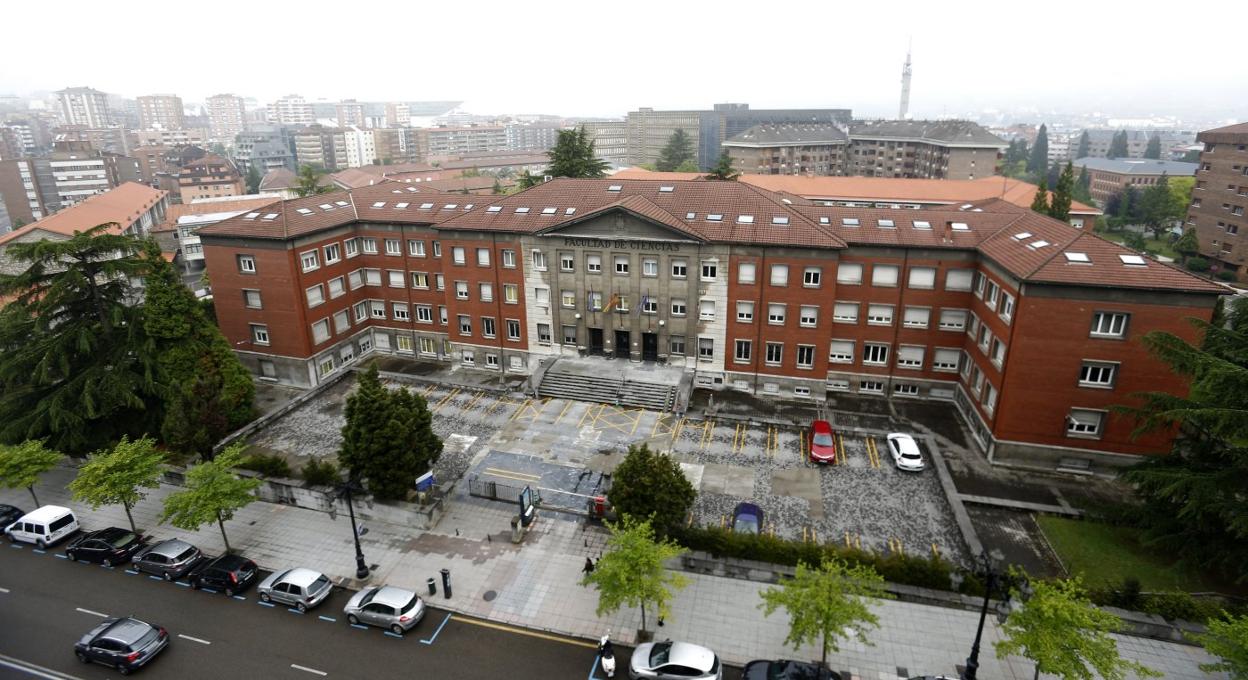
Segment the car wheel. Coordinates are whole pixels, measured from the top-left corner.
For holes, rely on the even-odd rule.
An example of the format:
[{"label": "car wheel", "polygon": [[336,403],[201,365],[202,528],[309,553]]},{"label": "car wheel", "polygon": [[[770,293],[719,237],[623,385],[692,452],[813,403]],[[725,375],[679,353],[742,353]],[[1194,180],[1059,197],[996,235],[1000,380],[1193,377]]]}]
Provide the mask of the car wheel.
[{"label": "car wheel", "polygon": [[46,544],[44,540],[38,538],[35,543],[35,544],[38,549],[43,550],[46,548]]},{"label": "car wheel", "polygon": [[401,626],[397,624],[393,624],[390,629],[393,634],[399,635],[404,635],[404,630]]},{"label": "car wheel", "polygon": [[71,561],[76,561],[77,559],[76,553],[75,553],[71,551],[66,551],[65,556]]},{"label": "car wheel", "polygon": [[300,602],[296,604],[297,610],[301,613],[306,613],[307,609],[307,604]]},{"label": "car wheel", "polygon": [[129,667],[123,664],[119,663],[116,667],[116,669],[121,675],[126,676],[130,674],[131,670]]},{"label": "car wheel", "polygon": [[234,589],[229,587],[228,587],[223,590],[224,594],[228,597],[233,597],[235,593]]},{"label": "car wheel", "polygon": [[359,618],[352,614],[348,615],[347,619],[350,625],[359,625]]},{"label": "car wheel", "polygon": [[270,596],[267,592],[263,592],[259,595],[262,602],[268,603],[272,600]]},{"label": "car wheel", "polygon": [[172,581],[174,580],[173,573],[167,571],[163,573],[163,578],[167,581]]},{"label": "car wheel", "polygon": [[79,661],[83,663],[89,663],[90,660],[85,653],[79,651],[76,652],[76,656]]},{"label": "car wheel", "polygon": [[197,590],[201,587],[201,583],[196,579],[188,579],[189,585],[193,590]]},{"label": "car wheel", "polygon": [[111,558],[104,558],[102,561],[102,565],[105,567],[112,567],[113,565]]}]

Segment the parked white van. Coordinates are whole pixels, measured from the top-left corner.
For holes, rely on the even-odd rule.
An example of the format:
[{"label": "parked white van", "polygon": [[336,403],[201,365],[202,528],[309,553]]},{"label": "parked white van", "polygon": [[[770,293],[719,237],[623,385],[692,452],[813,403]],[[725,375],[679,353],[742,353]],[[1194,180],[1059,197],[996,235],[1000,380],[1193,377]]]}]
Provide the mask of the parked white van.
[{"label": "parked white van", "polygon": [[24,515],[6,529],[10,541],[15,543],[19,541],[31,543],[42,549],[54,544],[76,532],[80,528],[77,518],[70,509],[60,506],[46,505]]}]

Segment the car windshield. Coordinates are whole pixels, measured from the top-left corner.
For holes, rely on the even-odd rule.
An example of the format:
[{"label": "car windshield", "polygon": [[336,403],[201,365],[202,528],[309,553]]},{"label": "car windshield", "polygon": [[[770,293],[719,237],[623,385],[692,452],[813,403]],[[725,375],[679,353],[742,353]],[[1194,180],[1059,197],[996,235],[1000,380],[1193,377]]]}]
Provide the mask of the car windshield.
[{"label": "car windshield", "polygon": [[912,459],[917,459],[921,458],[920,454],[916,451],[903,451],[901,455],[903,458]]},{"label": "car windshield", "polygon": [[663,643],[656,643],[652,648],[649,661],[651,668],[656,667],[668,662],[670,654],[671,643],[665,642]]},{"label": "car windshield", "polygon": [[117,548],[123,547],[131,543],[135,538],[135,534],[128,532],[126,532],[121,534],[109,542],[112,547]]},{"label": "car windshield", "polygon": [[813,443],[818,446],[832,446],[834,442],[832,436],[828,433],[818,433],[814,435]]},{"label": "car windshield", "polygon": [[400,614],[406,614],[413,610],[419,602],[419,598],[413,594],[413,597],[404,605],[400,609]]},{"label": "car windshield", "polygon": [[375,595],[379,592],[380,588],[374,588],[367,593],[360,601],[358,604],[359,607],[363,607],[369,604],[374,599]]}]

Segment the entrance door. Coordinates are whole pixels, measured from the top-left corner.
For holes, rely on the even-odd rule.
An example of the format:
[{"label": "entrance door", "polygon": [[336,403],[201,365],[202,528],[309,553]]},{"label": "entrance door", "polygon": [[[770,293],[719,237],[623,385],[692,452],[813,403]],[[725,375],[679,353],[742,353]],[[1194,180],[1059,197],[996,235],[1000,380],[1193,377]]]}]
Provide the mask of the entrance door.
[{"label": "entrance door", "polygon": [[595,355],[599,355],[603,354],[603,330],[599,328],[589,328],[590,340],[589,349],[589,353]]},{"label": "entrance door", "polygon": [[618,358],[630,358],[631,342],[630,332],[626,330],[615,330],[615,356]]},{"label": "entrance door", "polygon": [[642,333],[642,359],[645,361],[658,361],[658,347],[657,334],[653,333]]}]

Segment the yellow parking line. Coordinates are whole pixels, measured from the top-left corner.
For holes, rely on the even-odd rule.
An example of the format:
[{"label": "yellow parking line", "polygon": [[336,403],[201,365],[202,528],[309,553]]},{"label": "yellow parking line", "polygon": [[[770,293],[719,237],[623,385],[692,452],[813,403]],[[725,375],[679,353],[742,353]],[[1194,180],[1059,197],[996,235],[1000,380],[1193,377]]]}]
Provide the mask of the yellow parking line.
[{"label": "yellow parking line", "polygon": [[834,457],[834,463],[842,465],[846,463],[847,457],[846,459],[847,453],[844,447],[844,442],[843,435],[837,433],[837,449],[836,454]]},{"label": "yellow parking line", "polygon": [[714,424],[713,420],[707,419],[709,420],[703,421],[703,432],[699,447],[702,451],[706,449],[712,439],[711,434]]},{"label": "yellow parking line", "polygon": [[438,385],[436,384],[431,384],[426,388],[422,390],[423,395],[427,397],[435,390],[437,389]]},{"label": "yellow parking line", "polygon": [[723,514],[721,514],[721,527],[720,525],[721,530],[725,528],[726,528],[727,522],[727,516]]},{"label": "yellow parking line", "polygon": [[592,649],[597,647],[597,644],[563,637],[486,621],[464,617],[454,619],[454,621],[498,630],[515,634],[528,636]]},{"label": "yellow parking line", "polygon": [[514,471],[489,467],[484,470],[484,474],[530,483],[540,481],[541,475],[536,475]]},{"label": "yellow parking line", "polygon": [[461,388],[455,388],[436,404],[433,410],[435,413],[439,410],[461,392]]},{"label": "yellow parking line", "polygon": [[514,412],[507,418],[511,421],[514,421],[520,413],[522,413],[528,405],[532,402],[532,398],[526,398]]},{"label": "yellow parking line", "polygon": [[932,541],[931,545],[931,549],[933,557],[939,559],[941,556],[940,552],[936,543]]},{"label": "yellow parking line", "polygon": [[469,410],[484,396],[485,392],[478,392],[470,402],[465,406],[464,410]]},{"label": "yellow parking line", "polygon": [[881,467],[878,449],[875,439],[869,436],[866,440],[867,447],[870,459],[871,466],[877,470]]},{"label": "yellow parking line", "polygon": [[633,436],[640,422],[642,414],[644,413],[644,409],[637,408],[632,411],[634,416],[634,420],[632,428],[630,430],[629,435]]},{"label": "yellow parking line", "polygon": [[561,420],[566,414],[568,410],[570,410],[574,403],[574,402],[570,400],[565,403],[565,405],[553,423],[558,424]]},{"label": "yellow parking line", "polygon": [[578,423],[578,427],[583,427],[586,419],[594,410],[597,406],[600,410],[604,405],[594,405],[592,404],[587,407],[585,411],[582,415]]},{"label": "yellow parking line", "polygon": [[732,452],[735,455],[741,447],[739,442],[743,439],[742,435],[745,424],[743,423],[738,423],[735,425]]},{"label": "yellow parking line", "polygon": [[660,426],[665,425],[670,414],[660,414],[656,419],[650,436],[652,437],[658,436]]},{"label": "yellow parking line", "polygon": [[678,440],[680,435],[683,431],[686,421],[685,417],[681,417],[678,421],[672,432],[670,446],[674,448],[675,444]]}]

